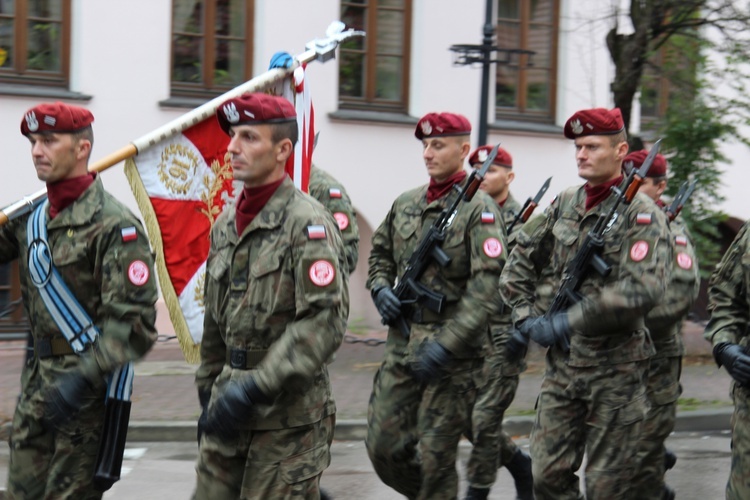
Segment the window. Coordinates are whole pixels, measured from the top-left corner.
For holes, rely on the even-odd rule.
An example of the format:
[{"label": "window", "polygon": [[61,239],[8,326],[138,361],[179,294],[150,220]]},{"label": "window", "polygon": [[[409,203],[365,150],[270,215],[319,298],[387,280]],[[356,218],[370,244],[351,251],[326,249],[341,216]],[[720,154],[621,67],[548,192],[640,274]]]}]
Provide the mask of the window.
[{"label": "window", "polygon": [[649,125],[656,124],[666,117],[668,108],[676,102],[687,102],[694,98],[695,92],[697,67],[701,56],[700,47],[695,38],[688,36],[672,35],[669,40],[651,55],[645,64],[641,84],[640,104],[641,108],[641,125]]},{"label": "window", "polygon": [[[498,0],[497,37],[497,44],[501,50],[498,54],[498,59],[506,59],[496,64],[496,114],[498,118],[530,120],[553,123],[556,100],[556,79],[559,0]],[[534,51],[533,55],[511,52],[516,49]]]},{"label": "window", "polygon": [[70,18],[70,0],[0,0],[0,82],[16,84],[29,84],[67,87],[69,70]]},{"label": "window", "polygon": [[407,113],[407,103],[409,71],[410,33],[412,0],[351,0],[341,2],[341,19],[348,28],[366,31],[367,37],[355,37],[344,42],[339,49],[339,102],[341,108],[397,112]]},{"label": "window", "polygon": [[206,97],[221,94],[252,78],[253,29],[253,0],[173,0],[171,80],[172,84],[172,95]]},{"label": "window", "polygon": [[29,323],[22,304],[18,261],[17,260],[10,263],[0,264],[0,340],[25,339],[29,328]]}]

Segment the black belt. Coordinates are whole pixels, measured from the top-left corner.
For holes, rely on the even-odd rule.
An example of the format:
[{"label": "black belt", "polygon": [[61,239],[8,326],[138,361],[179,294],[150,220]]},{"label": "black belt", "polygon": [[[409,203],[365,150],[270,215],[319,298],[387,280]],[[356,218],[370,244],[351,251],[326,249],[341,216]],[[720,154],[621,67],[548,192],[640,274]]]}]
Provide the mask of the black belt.
[{"label": "black belt", "polygon": [[35,355],[40,359],[44,359],[52,357],[76,354],[65,338],[57,337],[53,337],[51,338],[46,338],[36,339],[34,346]]},{"label": "black belt", "polygon": [[227,362],[232,368],[245,370],[256,368],[264,358],[268,351],[267,350],[251,349],[231,348],[227,353]]}]

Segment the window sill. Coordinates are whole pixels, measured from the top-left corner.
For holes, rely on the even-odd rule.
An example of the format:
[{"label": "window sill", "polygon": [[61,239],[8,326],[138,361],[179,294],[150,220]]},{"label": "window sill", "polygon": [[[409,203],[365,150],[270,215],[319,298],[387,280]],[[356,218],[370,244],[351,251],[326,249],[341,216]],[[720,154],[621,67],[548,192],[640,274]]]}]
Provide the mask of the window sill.
[{"label": "window sill", "polygon": [[556,125],[543,123],[519,121],[520,120],[497,120],[493,123],[489,124],[489,129],[495,130],[525,132],[548,135],[552,135],[563,136],[563,128]]},{"label": "window sill", "polygon": [[414,126],[418,123],[419,119],[405,114],[390,112],[371,111],[359,110],[340,109],[327,115],[332,119],[343,121],[372,122],[382,123],[399,124]]},{"label": "window sill", "polygon": [[93,96],[76,92],[61,88],[55,87],[28,85],[0,83],[0,95],[28,97],[52,98],[61,99],[87,101],[91,100]]}]

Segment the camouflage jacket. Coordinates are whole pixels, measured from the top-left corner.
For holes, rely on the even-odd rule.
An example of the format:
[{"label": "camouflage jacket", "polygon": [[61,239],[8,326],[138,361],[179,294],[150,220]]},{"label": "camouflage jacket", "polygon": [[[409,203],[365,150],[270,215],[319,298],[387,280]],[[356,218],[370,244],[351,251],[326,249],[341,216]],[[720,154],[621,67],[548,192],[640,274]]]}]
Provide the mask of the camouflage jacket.
[{"label": "camouflage jacket", "polygon": [[[505,202],[501,208],[502,216],[505,228],[509,228],[511,224],[522,208],[521,204],[511,195],[513,194],[509,192]],[[521,228],[524,222],[520,221],[514,226],[512,233],[508,235],[509,252],[515,244],[515,239],[518,232]]]},{"label": "camouflage jacket", "polygon": [[741,229],[717,266],[711,277],[709,285],[709,310],[711,317],[705,330],[704,337],[715,346],[720,343],[731,343],[746,346],[750,345],[750,338],[748,334],[748,326],[750,322],[750,295],[748,291],[750,284],[750,222],[746,222]]},{"label": "camouflage jacket", "polygon": [[321,203],[335,218],[339,228],[344,245],[348,272],[350,274],[355,270],[358,259],[359,234],[356,216],[356,212],[346,191],[340,183],[331,175],[313,165],[311,169],[309,185],[309,194]]},{"label": "camouflage jacket", "polygon": [[[100,176],[73,204],[64,209],[53,219],[47,221],[48,239],[54,264],[63,279],[100,331],[100,336],[94,346],[79,357],[65,356],[71,360],[78,359],[76,363],[66,360],[65,367],[90,373],[97,368],[102,372],[108,372],[130,361],[137,360],[147,352],[156,340],[155,319],[155,304],[158,294],[149,244],[139,220],[122,204],[105,191]],[[0,229],[0,262],[7,262],[18,258],[23,300],[35,342],[39,339],[64,338],[31,280],[28,268],[27,222],[29,214],[11,221]],[[39,360],[41,374],[44,378],[46,369],[57,370],[60,366],[53,357]],[[144,280],[129,277],[129,271],[134,269],[133,264],[142,269],[145,263],[148,270]],[[135,228],[135,238],[129,236],[128,228]]]},{"label": "camouflage jacket", "polygon": [[[647,359],[655,352],[644,324],[644,317],[658,302],[664,293],[669,267],[668,222],[663,212],[645,195],[637,194],[632,203],[619,209],[617,218],[605,234],[602,258],[613,268],[607,278],[592,272],[585,278],[580,290],[584,299],[568,308],[567,312],[571,329],[571,349],[567,362],[572,366],[599,366]],[[581,186],[565,190],[547,210],[544,217],[535,218],[524,224],[500,281],[500,291],[506,303],[513,307],[513,321],[517,323],[535,314],[534,300],[540,278],[550,268],[549,276],[556,278],[557,289],[571,260],[600,215],[608,210],[611,202],[608,200],[585,212],[585,190]]]},{"label": "camouflage jacket", "polygon": [[[498,205],[484,192],[479,191],[470,202],[462,202],[454,220],[448,229],[442,248],[453,261],[444,269],[434,262],[429,265],[419,281],[432,291],[446,295],[446,305],[440,316],[425,308],[417,310],[418,314],[406,319],[412,323],[409,345],[396,327],[389,330],[387,348],[396,355],[410,354],[426,338],[434,338],[458,358],[479,357],[487,334],[488,314],[500,308],[497,280],[507,257],[506,237]],[[406,192],[396,199],[382,224],[373,234],[367,288],[371,290],[386,286],[392,287],[398,277],[403,275],[409,260],[425,233],[443,210],[449,206],[454,193],[427,204],[427,185]]]},{"label": "camouflage jacket", "polygon": [[254,351],[262,359],[250,372],[260,390],[275,401],[263,410],[261,418],[247,424],[252,429],[276,429],[300,426],[315,422],[336,412],[326,362],[341,344],[345,330],[349,307],[348,286],[343,271],[345,264],[343,246],[334,219],[317,201],[295,188],[293,182],[287,177],[240,237],[236,231],[236,213],[233,207],[224,210],[213,226],[206,274],[204,331],[201,346],[201,364],[195,376],[199,392],[213,390],[213,399],[228,379],[247,376],[246,370],[232,368],[228,362],[228,354],[232,348]]},{"label": "camouflage jacket", "polygon": [[656,358],[673,357],[684,355],[684,347],[681,336],[682,323],[699,294],[700,281],[698,263],[693,245],[686,226],[680,216],[670,223],[671,263],[671,271],[669,283],[662,301],[649,312],[646,318],[646,325],[650,333],[656,349]]}]

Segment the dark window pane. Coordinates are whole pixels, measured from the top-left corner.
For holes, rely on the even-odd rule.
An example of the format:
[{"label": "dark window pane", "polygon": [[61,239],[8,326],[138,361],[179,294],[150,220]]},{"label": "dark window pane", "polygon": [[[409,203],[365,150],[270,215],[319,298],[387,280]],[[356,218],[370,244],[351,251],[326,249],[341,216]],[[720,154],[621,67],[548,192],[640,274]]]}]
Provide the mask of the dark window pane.
[{"label": "dark window pane", "polygon": [[400,12],[384,10],[379,10],[377,17],[378,26],[377,49],[377,53],[398,54],[402,53],[403,43],[403,14]]},{"label": "dark window pane", "polygon": [[178,33],[191,33],[200,34],[204,32],[203,25],[203,0],[174,0],[173,27],[173,32]]},{"label": "dark window pane", "polygon": [[201,73],[202,69],[202,37],[177,35],[173,37],[173,59],[172,80],[177,82],[196,83],[202,83]]},{"label": "dark window pane", "polygon": [[498,0],[498,17],[505,19],[518,19],[520,16],[520,11],[518,3],[522,0]]},{"label": "dark window pane", "polygon": [[379,0],[378,3],[379,7],[390,7],[403,8],[404,4],[404,0]]},{"label": "dark window pane", "polygon": [[0,14],[4,14],[13,15],[15,12],[15,4],[14,0],[0,0]]},{"label": "dark window pane", "polygon": [[0,19],[0,68],[12,68],[14,65],[13,57],[14,51],[14,28],[12,19]]},{"label": "dark window pane", "polygon": [[398,101],[402,99],[401,93],[402,71],[402,57],[387,57],[383,56],[377,58],[376,92],[375,97],[379,99]]},{"label": "dark window pane", "polygon": [[28,3],[28,17],[36,17],[49,18],[57,20],[61,20],[62,16],[62,0],[30,0]]},{"label": "dark window pane", "polygon": [[529,37],[527,47],[528,49],[536,53],[531,57],[535,68],[549,68],[551,64],[550,52],[551,50],[551,38],[552,34],[548,26],[531,25],[529,31]]},{"label": "dark window pane", "polygon": [[29,34],[27,57],[27,65],[29,69],[34,70],[57,72],[61,72],[61,41],[60,24],[55,23],[31,22],[28,24]]},{"label": "dark window pane", "polygon": [[244,41],[238,41],[218,39],[216,45],[216,60],[214,70],[214,85],[230,85],[234,86],[243,82],[244,68]]},{"label": "dark window pane", "polygon": [[517,91],[518,81],[517,70],[502,66],[498,66],[496,84],[496,106],[501,107],[512,108],[517,106]]},{"label": "dark window pane", "polygon": [[543,70],[536,70],[530,69],[526,71],[527,83],[527,97],[526,108],[529,110],[540,111],[544,111],[548,109],[550,101],[549,96],[549,76],[547,71]]},{"label": "dark window pane", "polygon": [[342,53],[340,56],[340,67],[339,90],[341,96],[352,97],[364,97],[364,79],[365,75],[364,66],[364,56],[358,54]]},{"label": "dark window pane", "polygon": [[245,34],[245,0],[217,0],[216,23],[216,34],[244,38]]},{"label": "dark window pane", "polygon": [[511,22],[498,22],[497,43],[501,49],[517,49],[521,47],[520,32],[521,32],[519,23]]},{"label": "dark window pane", "polygon": [[531,2],[531,22],[551,23],[553,21],[554,7],[552,0],[535,0]]},{"label": "dark window pane", "polygon": [[[342,7],[341,16],[341,21],[345,24],[347,28],[358,30],[367,30],[366,21],[366,8],[355,6],[350,6],[348,7]],[[360,39],[364,37],[356,37]]]}]

